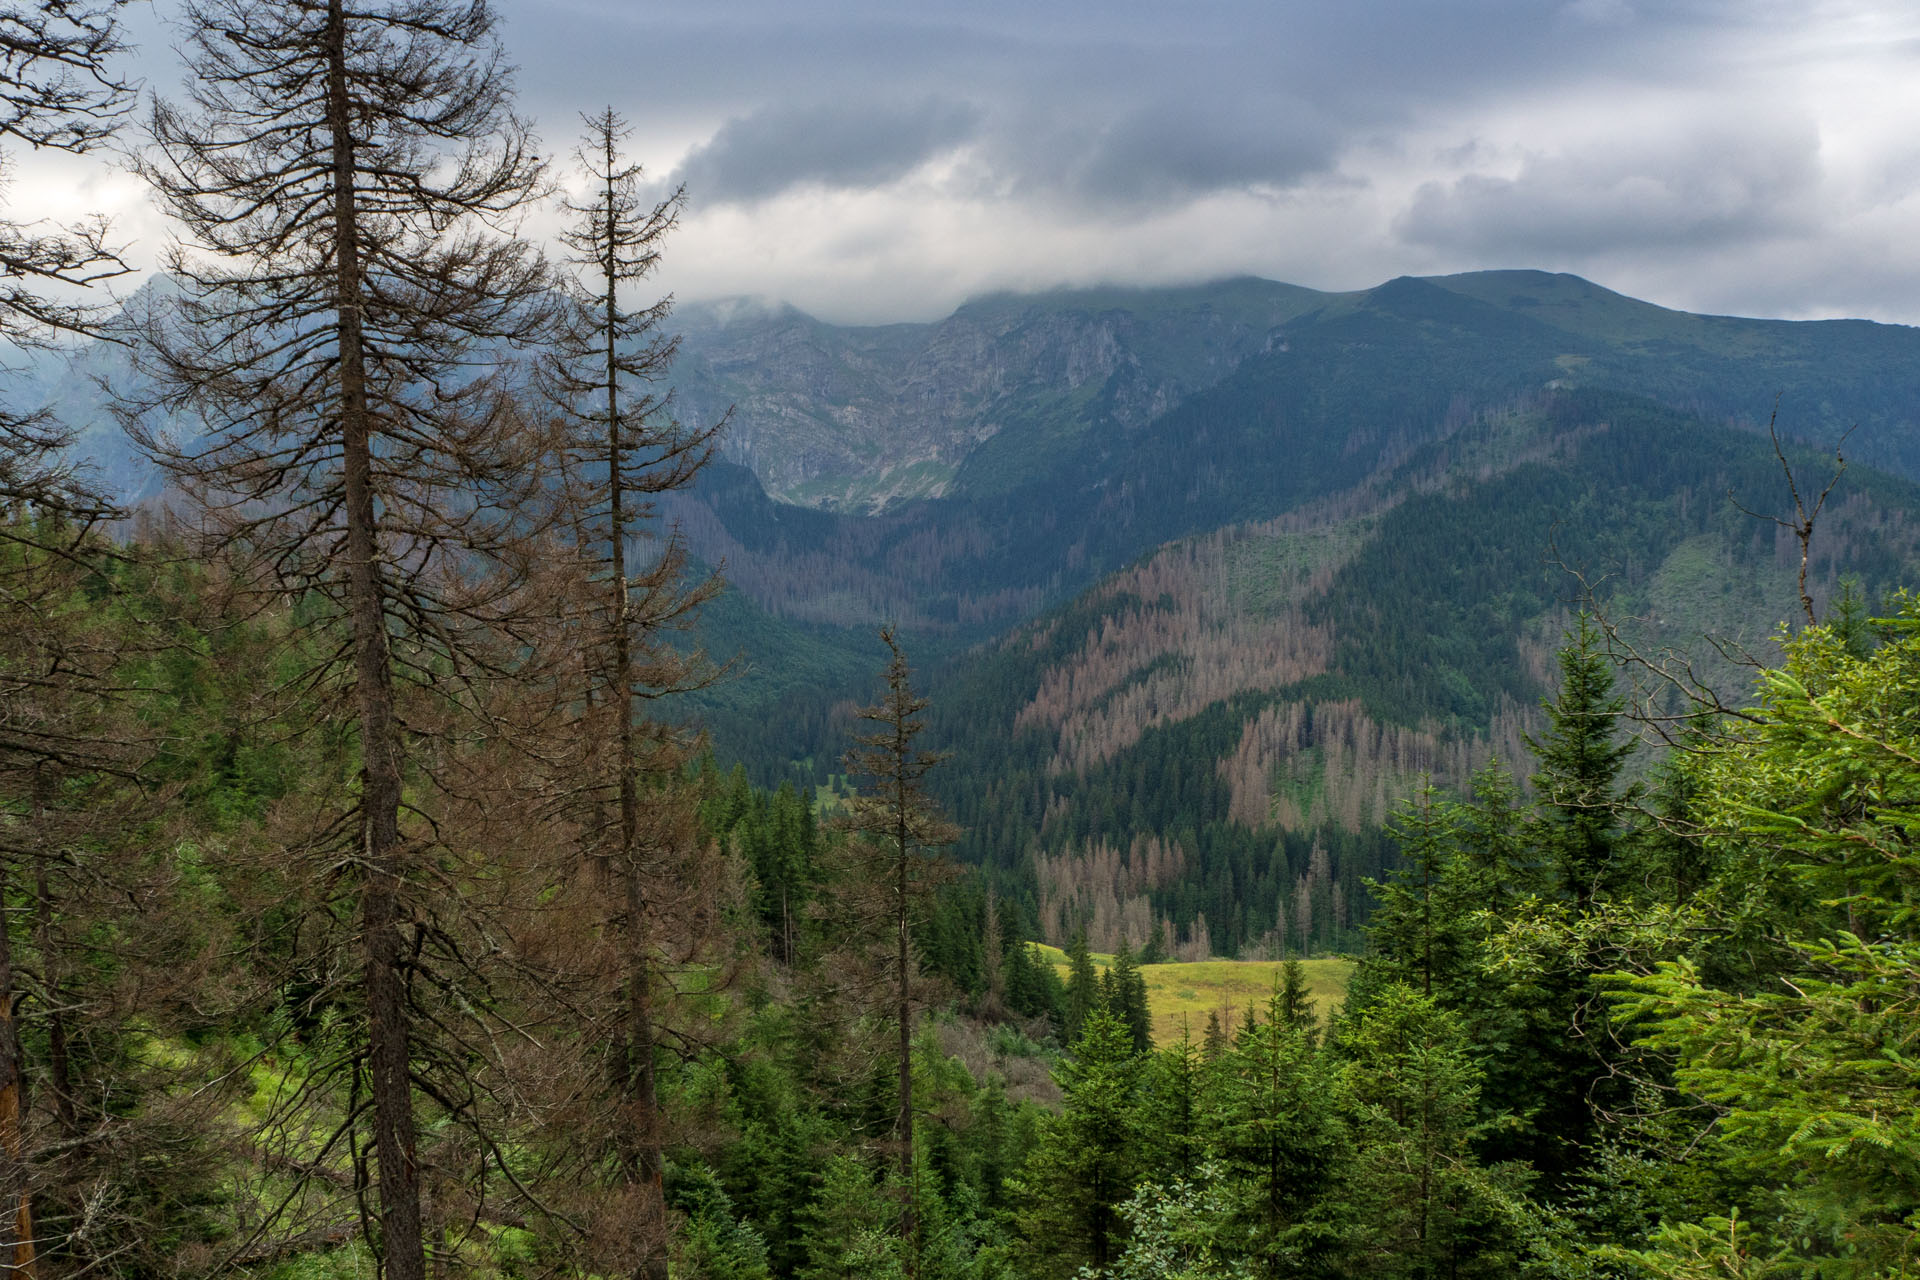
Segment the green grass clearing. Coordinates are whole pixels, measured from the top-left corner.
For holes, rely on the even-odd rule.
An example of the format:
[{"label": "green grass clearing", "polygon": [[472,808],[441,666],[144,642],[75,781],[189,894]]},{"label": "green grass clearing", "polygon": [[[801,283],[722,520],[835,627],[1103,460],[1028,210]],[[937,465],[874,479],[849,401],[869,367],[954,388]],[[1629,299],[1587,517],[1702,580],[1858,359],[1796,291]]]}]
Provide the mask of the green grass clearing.
[{"label": "green grass clearing", "polygon": [[[1249,1006],[1263,1008],[1279,980],[1283,961],[1212,960],[1200,962],[1142,965],[1156,1045],[1165,1045],[1178,1040],[1185,1024],[1196,1038],[1204,1034],[1209,1013],[1216,1010],[1231,1011],[1237,1023]],[[1324,1021],[1342,1005],[1356,962],[1346,957],[1319,957],[1301,961],[1316,1013]],[[1033,943],[1041,959],[1052,964],[1063,979],[1067,976],[1068,964],[1062,949]],[[1112,955],[1095,953],[1091,955],[1097,969],[1103,970],[1112,963]]]}]

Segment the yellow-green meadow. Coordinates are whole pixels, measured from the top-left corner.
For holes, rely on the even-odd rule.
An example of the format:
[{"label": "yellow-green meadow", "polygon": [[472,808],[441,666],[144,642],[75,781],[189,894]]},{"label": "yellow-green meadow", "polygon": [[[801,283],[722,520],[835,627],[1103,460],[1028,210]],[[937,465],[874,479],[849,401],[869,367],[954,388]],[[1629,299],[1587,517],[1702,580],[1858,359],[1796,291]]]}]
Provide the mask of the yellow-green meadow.
[{"label": "yellow-green meadow", "polygon": [[[1179,1039],[1184,1021],[1197,1039],[1204,1034],[1209,1012],[1229,1009],[1238,1020],[1249,1006],[1263,1008],[1281,974],[1282,961],[1209,960],[1196,962],[1152,964],[1140,967],[1147,989],[1154,1041],[1163,1046]],[[1338,956],[1301,960],[1316,1013],[1324,1019],[1342,1003],[1354,968],[1354,960]],[[1060,948],[1035,943],[1036,953],[1066,978],[1068,958]],[[1113,956],[1094,952],[1091,958],[1102,972],[1112,963]]]}]

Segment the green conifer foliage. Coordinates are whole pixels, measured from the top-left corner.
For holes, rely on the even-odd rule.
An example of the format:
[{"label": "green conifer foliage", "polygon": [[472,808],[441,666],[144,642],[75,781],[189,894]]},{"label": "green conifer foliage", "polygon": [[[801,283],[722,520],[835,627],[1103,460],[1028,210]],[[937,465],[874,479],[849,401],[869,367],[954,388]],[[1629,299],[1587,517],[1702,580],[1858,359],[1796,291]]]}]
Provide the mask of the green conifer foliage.
[{"label": "green conifer foliage", "polygon": [[1100,980],[1092,963],[1085,931],[1076,931],[1068,947],[1069,973],[1066,986],[1064,1032],[1070,1043],[1079,1040],[1087,1017],[1101,1005]]},{"label": "green conifer foliage", "polygon": [[1536,853],[1528,846],[1524,825],[1526,814],[1521,806],[1512,773],[1496,755],[1474,773],[1469,784],[1469,799],[1450,814],[1457,824],[1456,835],[1464,863],[1456,872],[1460,898],[1474,910],[1487,910],[1497,922],[1519,898],[1541,891],[1541,869]]},{"label": "green conifer foliage", "polygon": [[826,1161],[804,1235],[806,1262],[797,1273],[799,1280],[867,1280],[876,1262],[884,1258],[897,1274],[899,1264],[891,1257],[893,1214],[887,1197],[877,1185],[872,1170],[852,1156],[836,1155]]},{"label": "green conifer foliage", "polygon": [[1699,958],[1683,957],[1631,978],[1616,1011],[1643,1028],[1643,1043],[1675,1058],[1674,1081],[1713,1121],[1703,1154],[1732,1171],[1714,1199],[1696,1198],[1691,1215],[1670,1214],[1647,1251],[1612,1250],[1648,1274],[1666,1277],[1813,1275],[1840,1280],[1915,1274],[1920,1268],[1920,916],[1920,711],[1920,612],[1908,601],[1892,624],[1893,639],[1862,658],[1838,632],[1812,627],[1790,644],[1785,668],[1762,673],[1759,717],[1738,727],[1701,766],[1692,808],[1722,869],[1702,897],[1734,904],[1759,892],[1771,903],[1773,943],[1785,950],[1776,970],[1716,975]]},{"label": "green conifer foliage", "polygon": [[1229,1036],[1221,1021],[1219,1010],[1215,1009],[1209,1012],[1203,1044],[1203,1056],[1210,1062],[1216,1060],[1229,1049]]},{"label": "green conifer foliage", "polygon": [[1108,993],[1107,1008],[1127,1027],[1136,1053],[1145,1053],[1152,1049],[1151,1020],[1145,980],[1130,948],[1123,943],[1115,956],[1114,963],[1105,976]]},{"label": "green conifer foliage", "polygon": [[1270,1001],[1265,1022],[1251,1023],[1232,1051],[1214,1064],[1214,1087],[1209,1120],[1214,1152],[1231,1187],[1232,1214],[1223,1228],[1261,1273],[1268,1275],[1315,1274],[1336,1250],[1339,1228],[1331,1201],[1350,1142],[1342,1115],[1342,1089],[1338,1067],[1329,1054],[1317,1051],[1308,1032],[1289,1024],[1277,993]]},{"label": "green conifer foliage", "polygon": [[1462,898],[1462,819],[1460,808],[1429,783],[1396,811],[1390,831],[1401,842],[1402,864],[1385,883],[1369,882],[1378,902],[1369,924],[1370,967],[1393,980],[1404,981],[1429,997],[1458,989],[1467,959],[1466,916],[1481,904]]},{"label": "green conifer foliage", "polygon": [[1588,615],[1581,614],[1559,655],[1561,685],[1555,700],[1545,704],[1549,728],[1541,739],[1528,738],[1539,767],[1532,780],[1541,802],[1532,839],[1547,856],[1563,895],[1581,907],[1631,881],[1633,837],[1622,816],[1621,770],[1636,744],[1619,732],[1626,701],[1618,694],[1603,638]]},{"label": "green conifer foliage", "polygon": [[1480,1124],[1480,1075],[1460,1020],[1411,987],[1394,983],[1381,992],[1342,1046],[1351,1059],[1347,1076],[1353,1107],[1356,1158],[1352,1174],[1354,1202],[1366,1208],[1354,1227],[1347,1271],[1372,1277],[1503,1276],[1514,1274],[1522,1226],[1513,1209],[1521,1202],[1522,1171],[1512,1166],[1485,1169],[1474,1160],[1469,1145]]},{"label": "green conifer foliage", "polygon": [[1184,1021],[1180,1038],[1151,1055],[1144,1076],[1141,1107],[1142,1127],[1153,1150],[1152,1165],[1160,1174],[1190,1179],[1194,1174],[1207,1138],[1202,1131],[1205,1079],[1208,1058]]},{"label": "green conifer foliage", "polygon": [[1298,958],[1290,958],[1282,966],[1280,997],[1278,1008],[1281,1017],[1288,1027],[1302,1032],[1312,1039],[1316,1022],[1314,1002],[1309,993],[1303,965]]},{"label": "green conifer foliage", "polygon": [[1015,1193],[1024,1206],[1019,1214],[1020,1231],[1053,1275],[1068,1276],[1081,1264],[1104,1269],[1120,1254],[1125,1229],[1116,1207],[1131,1196],[1141,1169],[1139,1090],[1143,1063],[1123,1022],[1098,1008],[1087,1016],[1081,1035],[1055,1075],[1063,1095],[1063,1111],[1046,1124],[1039,1146],[1030,1157]]},{"label": "green conifer foliage", "polygon": [[1003,979],[1006,989],[1005,999],[1009,1010],[1018,1015],[1030,1018],[1047,1017],[1059,1029],[1066,1024],[1066,992],[1053,966],[1040,963],[1028,942],[1013,937],[1003,952]]}]

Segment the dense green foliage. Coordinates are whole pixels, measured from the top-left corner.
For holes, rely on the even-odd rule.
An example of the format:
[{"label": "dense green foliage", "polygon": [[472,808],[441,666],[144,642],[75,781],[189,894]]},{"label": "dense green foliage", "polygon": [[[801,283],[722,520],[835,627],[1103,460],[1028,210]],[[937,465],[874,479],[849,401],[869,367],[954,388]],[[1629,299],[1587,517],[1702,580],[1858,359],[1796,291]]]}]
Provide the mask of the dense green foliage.
[{"label": "dense green foliage", "polygon": [[[564,240],[602,270],[595,333],[527,243],[494,225],[545,187],[479,4],[360,13],[228,3],[188,14],[192,113],[156,106],[145,173],[206,251],[131,329],[147,391],[118,391],[128,436],[192,491],[126,526],[60,452],[101,428],[0,413],[0,1271],[43,1277],[633,1277],[637,1280],[1461,1280],[1853,1280],[1920,1273],[1920,605],[1892,590],[1920,573],[1920,489],[1883,475],[1856,476],[1819,517],[1771,518],[1780,474],[1805,486],[1822,460],[1742,434],[1764,369],[1792,440],[1837,434],[1836,402],[1860,406],[1864,455],[1916,476],[1914,335],[1887,325],[1782,325],[1679,315],[1541,273],[1487,273],[1331,295],[1258,281],[979,300],[956,318],[945,374],[985,349],[1042,354],[957,396],[910,377],[959,432],[928,453],[901,431],[885,467],[805,477],[781,504],[650,391],[674,356],[664,304],[625,310],[683,196],[647,210],[611,110],[596,121],[604,198]],[[846,331],[783,312],[791,362],[700,364],[693,397],[789,378],[877,423],[883,381],[930,350],[924,326]],[[100,86],[15,100],[18,137],[82,151],[119,119],[112,12],[43,0],[12,61],[51,60]],[[1173,975],[1238,969],[1213,953],[1268,956],[1271,992],[1156,1044]],[[28,243],[28,275],[69,283],[112,257],[98,229]],[[15,291],[0,302],[0,337],[91,331],[93,312]],[[1362,954],[1338,1007],[1314,1007],[1326,951]],[[1715,626],[1732,636],[1691,666],[1662,646]],[[685,586],[691,559],[729,565],[734,591]],[[1778,667],[1741,660],[1787,612]],[[931,669],[932,710],[910,677],[902,636]],[[692,625],[734,678],[673,642]],[[884,698],[860,711],[885,649]]]}]

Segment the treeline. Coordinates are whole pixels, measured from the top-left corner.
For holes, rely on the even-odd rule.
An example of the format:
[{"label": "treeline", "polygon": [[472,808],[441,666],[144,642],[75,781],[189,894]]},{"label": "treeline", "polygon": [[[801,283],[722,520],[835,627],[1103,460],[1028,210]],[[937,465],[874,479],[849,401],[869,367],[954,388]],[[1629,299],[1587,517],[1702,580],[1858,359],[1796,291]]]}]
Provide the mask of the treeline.
[{"label": "treeline", "polygon": [[[1186,868],[1178,883],[1149,889],[1096,881],[1045,889],[1047,899],[1084,902],[1072,920],[1044,925],[1060,945],[1111,896],[1116,919],[1143,895],[1153,921],[1185,941],[1203,914],[1214,954],[1249,954],[1297,911],[1295,891],[1322,847],[1347,916],[1315,904],[1310,931],[1284,930],[1283,947],[1301,953],[1353,946],[1368,907],[1361,882],[1389,865],[1377,823],[1424,771],[1458,787],[1490,749],[1524,774],[1524,734],[1539,731],[1537,701],[1553,685],[1552,649],[1585,573],[1645,656],[1683,646],[1699,678],[1736,699],[1745,674],[1700,639],[1705,632],[1762,653],[1773,621],[1793,609],[1798,543],[1766,518],[1779,499],[1779,470],[1747,436],[1614,393],[1552,393],[1509,414],[1468,416],[1445,442],[1410,454],[1405,470],[1423,483],[1381,510],[1326,567],[1327,581],[1300,608],[1333,638],[1328,673],[1243,691],[1130,730],[1131,745],[1062,773],[1058,737],[1029,710],[1110,639],[1140,632],[1137,619],[1182,608],[1171,595],[1122,590],[1086,596],[1056,610],[936,681],[935,725],[969,783],[941,795],[968,831],[960,855],[993,868],[1038,912],[1043,886],[1027,877],[1103,845],[1124,851],[1141,835],[1178,845]],[[1881,476],[1848,474],[1811,545],[1808,581],[1817,605],[1838,597],[1842,578],[1857,575],[1865,598],[1878,600],[1911,569],[1920,532],[1906,515],[1912,487]],[[1214,593],[1245,592],[1286,572],[1260,562],[1292,553],[1251,535],[1203,564]],[[1096,681],[1119,697],[1180,678],[1183,655],[1136,646],[1127,678]],[[1116,946],[1122,934],[1100,929],[1102,946]],[[1121,582],[1148,581],[1150,564]]]}]

